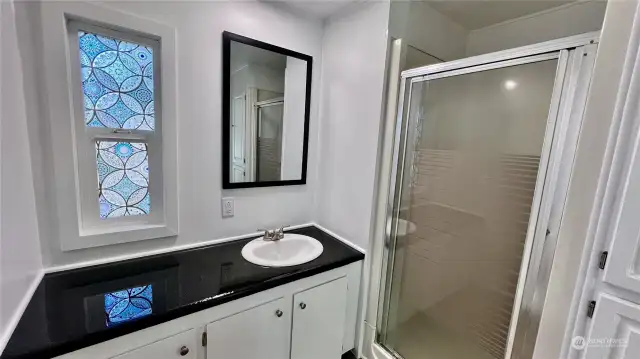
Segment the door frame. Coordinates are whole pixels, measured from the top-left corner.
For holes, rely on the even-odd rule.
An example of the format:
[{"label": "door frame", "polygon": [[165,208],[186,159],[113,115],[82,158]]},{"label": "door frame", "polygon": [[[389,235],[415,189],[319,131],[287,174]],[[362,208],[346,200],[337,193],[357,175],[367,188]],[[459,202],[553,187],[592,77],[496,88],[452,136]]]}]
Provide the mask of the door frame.
[{"label": "door frame", "polygon": [[[619,233],[629,183],[632,183],[630,176],[633,170],[634,160],[637,164],[638,129],[640,120],[637,114],[638,73],[640,58],[640,36],[638,32],[640,8],[637,2],[615,3],[616,7],[608,5],[607,12],[617,16],[618,20],[607,33],[607,24],[603,30],[605,35],[620,41],[613,47],[609,37],[607,59],[600,59],[595,76],[599,75],[598,90],[593,97],[609,92],[610,97],[598,100],[605,103],[590,104],[588,115],[597,116],[603,141],[590,152],[597,166],[590,169],[596,182],[590,194],[593,201],[584,223],[585,233],[577,233],[581,238],[582,250],[569,259],[576,264],[571,300],[568,306],[569,311],[559,353],[563,358],[600,357],[603,353],[589,352],[603,349],[596,347],[573,347],[574,339],[582,337],[588,345],[589,340],[602,337],[602,329],[609,326],[600,321],[604,317],[614,317],[616,313],[611,308],[611,302],[624,306],[639,304],[637,292],[608,280],[608,270],[620,260],[612,246]],[[595,301],[595,312],[592,319],[587,314],[591,301]],[[608,256],[600,267],[602,251],[608,251]],[[606,72],[609,82],[602,83],[602,74]],[[593,134],[585,134],[585,141],[593,140]],[[604,112],[612,117],[604,117],[598,112]],[[621,323],[620,316],[614,320]],[[596,111],[595,106],[601,107]]]},{"label": "door frame", "polygon": [[[371,288],[369,294],[379,298],[370,298],[369,303],[378,309],[374,317],[370,315],[365,318],[375,332],[363,336],[371,340],[372,347],[365,352],[382,351],[395,358],[399,355],[389,352],[380,342],[382,324],[386,324],[390,294],[389,277],[393,274],[388,268],[393,265],[393,249],[396,245],[397,215],[396,197],[401,198],[401,189],[396,194],[396,183],[402,180],[408,138],[407,133],[409,121],[403,124],[406,109],[411,107],[410,96],[413,84],[420,81],[464,74],[558,58],[558,65],[541,159],[538,176],[525,247],[505,354],[505,358],[511,358],[516,335],[520,337],[517,353],[528,348],[533,350],[540,318],[546,292],[556,242],[555,237],[545,245],[545,228],[552,224],[559,226],[568,189],[568,180],[582,121],[587,90],[578,100],[574,95],[568,101],[565,94],[575,92],[579,80],[581,86],[588,88],[591,71],[577,71],[582,63],[580,58],[584,56],[592,59],[584,64],[591,70],[600,32],[594,32],[518,48],[402,71],[396,123],[392,133],[385,136],[393,141],[392,163],[388,188],[378,188],[378,206],[384,206],[385,216],[375,224],[378,233],[384,233],[384,244],[380,250],[382,258],[379,270],[372,269],[372,283],[379,282],[379,286]],[[518,328],[518,318],[522,315],[537,316],[523,328]],[[536,266],[535,271],[529,271],[528,267],[532,257]],[[559,178],[564,179],[560,186],[555,186]],[[543,196],[542,186],[547,187],[544,192],[552,195]],[[563,145],[552,149],[551,143]],[[528,291],[525,299],[525,288],[535,288]],[[585,53],[584,47],[591,45],[590,49]],[[560,169],[569,167],[566,173]],[[584,75],[580,81],[578,74]]]},{"label": "door frame", "polygon": [[599,42],[600,31],[596,31],[549,41],[547,41],[536,44],[475,56],[465,58],[446,62],[429,65],[404,71],[400,74],[402,78],[412,78],[447,71],[454,70],[508,60],[531,56],[573,48],[590,44],[594,44]]}]

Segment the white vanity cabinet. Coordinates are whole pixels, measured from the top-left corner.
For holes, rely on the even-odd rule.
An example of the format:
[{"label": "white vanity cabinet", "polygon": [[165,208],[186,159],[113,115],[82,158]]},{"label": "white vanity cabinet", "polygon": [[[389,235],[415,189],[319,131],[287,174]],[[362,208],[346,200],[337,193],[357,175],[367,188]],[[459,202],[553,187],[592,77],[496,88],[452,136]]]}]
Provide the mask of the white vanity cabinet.
[{"label": "white vanity cabinet", "polygon": [[297,293],[293,297],[293,309],[291,353],[291,359],[321,359],[340,358],[343,353],[342,348],[342,339],[344,335],[344,328],[347,299],[347,278],[340,278],[313,288]]},{"label": "white vanity cabinet", "polygon": [[281,298],[216,321],[206,326],[207,337],[206,352],[207,359],[228,359],[241,358],[246,359],[287,358],[289,354],[289,344],[291,321],[291,311],[287,306],[288,302],[285,298]]},{"label": "white vanity cabinet", "polygon": [[347,265],[275,287],[111,340],[63,355],[57,359],[182,359],[339,359],[343,353],[355,347],[362,260]]},{"label": "white vanity cabinet", "polygon": [[216,321],[207,325],[207,359],[289,359],[339,359],[343,353],[343,343],[347,298],[347,279],[343,277],[285,297],[275,300]]}]

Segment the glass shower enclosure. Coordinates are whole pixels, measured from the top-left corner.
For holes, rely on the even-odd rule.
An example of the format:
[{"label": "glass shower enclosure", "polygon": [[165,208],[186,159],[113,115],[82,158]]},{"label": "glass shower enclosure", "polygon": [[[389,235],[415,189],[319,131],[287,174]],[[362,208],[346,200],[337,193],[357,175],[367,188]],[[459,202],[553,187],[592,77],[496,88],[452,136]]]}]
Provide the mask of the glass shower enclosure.
[{"label": "glass shower enclosure", "polygon": [[555,247],[555,235],[559,227],[596,46],[587,36],[572,38],[575,43],[567,44],[558,41],[403,71],[395,139],[394,159],[387,205],[386,235],[377,323],[377,343],[394,356],[406,359],[530,359]]},{"label": "glass shower enclosure", "polygon": [[281,168],[284,108],[284,98],[280,97],[263,101],[256,103],[257,120],[256,143],[256,181],[281,181]]}]

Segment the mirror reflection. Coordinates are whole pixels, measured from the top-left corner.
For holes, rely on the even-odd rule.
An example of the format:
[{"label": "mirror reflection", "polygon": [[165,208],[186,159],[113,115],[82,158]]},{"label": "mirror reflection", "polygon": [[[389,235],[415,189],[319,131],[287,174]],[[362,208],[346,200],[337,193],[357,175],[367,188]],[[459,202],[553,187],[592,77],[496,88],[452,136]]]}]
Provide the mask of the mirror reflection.
[{"label": "mirror reflection", "polygon": [[311,57],[288,50],[230,33],[224,33],[225,47],[225,71],[228,71],[228,85],[224,92],[228,108],[228,116],[222,120],[227,122],[227,137],[225,143],[226,150],[223,173],[223,188],[230,188],[302,184],[306,183],[306,161],[310,83]]}]

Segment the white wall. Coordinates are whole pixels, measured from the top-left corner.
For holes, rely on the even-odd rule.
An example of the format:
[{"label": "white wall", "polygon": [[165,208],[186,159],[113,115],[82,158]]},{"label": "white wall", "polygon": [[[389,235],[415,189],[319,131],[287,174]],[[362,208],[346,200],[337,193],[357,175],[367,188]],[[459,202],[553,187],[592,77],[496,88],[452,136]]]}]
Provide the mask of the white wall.
[{"label": "white wall", "polygon": [[[264,66],[253,64],[247,64],[242,66],[231,74],[231,98],[238,96],[246,92],[246,87],[255,87],[261,90],[283,93],[285,83],[284,74],[276,70]],[[233,63],[231,68],[234,68]]]},{"label": "white wall", "polygon": [[[314,194],[317,184],[315,171],[318,141],[318,117],[317,113],[319,92],[322,38],[322,23],[291,15],[267,3],[255,2],[136,2],[109,2],[104,5],[174,26],[177,30],[178,66],[178,160],[179,164],[180,236],[66,252],[61,251],[54,218],[42,219],[48,229],[41,239],[44,265],[48,267],[132,254],[145,251],[167,248],[253,232],[259,227],[312,222]],[[314,71],[311,110],[311,133],[309,145],[309,174],[306,186],[295,186],[234,190],[221,190],[221,33],[226,30],[314,56]],[[37,139],[32,145],[32,150],[43,159],[36,175],[36,188],[47,188],[46,179],[52,174],[45,114],[40,113],[30,117],[34,130],[31,135]],[[227,196],[235,197],[235,217],[222,220],[220,199]],[[38,25],[38,4],[23,4],[32,24]],[[39,210],[46,207],[52,188],[39,194]],[[37,86],[36,78],[32,85]]]},{"label": "white wall", "polygon": [[607,2],[600,0],[589,0],[587,1],[579,1],[520,18],[510,20],[502,23],[471,31],[468,36],[466,54],[470,56],[522,46],[593,31],[597,31],[601,29]]},{"label": "white wall", "polygon": [[389,34],[394,38],[401,38],[409,45],[446,61],[540,42],[599,30],[601,28],[607,1],[599,0],[583,0],[479,29],[469,30],[431,7],[426,2],[416,1],[392,1],[390,8]]},{"label": "white wall", "polygon": [[285,73],[285,99],[283,113],[283,135],[281,169],[281,179],[286,180],[301,179],[303,141],[304,137],[304,122],[306,95],[306,84],[307,64],[305,61],[291,57],[287,57],[287,63]]},{"label": "white wall", "polygon": [[461,58],[465,56],[466,42],[469,31],[431,7],[427,3],[419,1],[392,1],[390,8],[389,33],[392,38],[402,38],[409,45],[424,51],[445,61]]},{"label": "white wall", "polygon": [[0,52],[3,56],[0,60],[0,91],[1,95],[0,134],[1,173],[0,180],[0,345],[1,353],[17,320],[26,303],[22,301],[29,298],[34,285],[39,278],[42,268],[35,203],[26,119],[25,99],[23,88],[22,67],[16,33],[13,2],[0,2]]},{"label": "white wall", "polygon": [[321,150],[320,163],[318,167],[317,222],[351,241],[362,248],[368,248],[372,214],[375,175],[380,128],[387,40],[388,4],[383,2],[356,4],[337,16],[328,19],[325,24],[322,60],[322,85],[320,122]]}]

